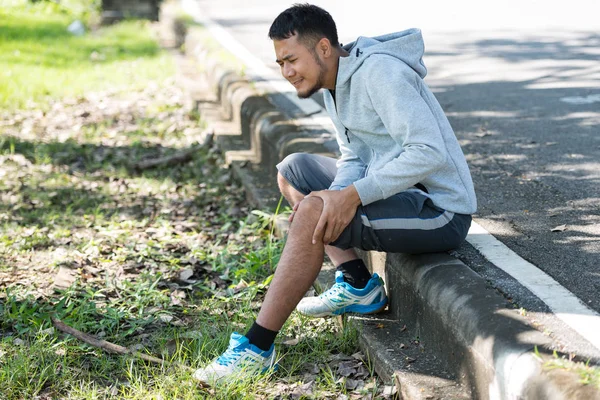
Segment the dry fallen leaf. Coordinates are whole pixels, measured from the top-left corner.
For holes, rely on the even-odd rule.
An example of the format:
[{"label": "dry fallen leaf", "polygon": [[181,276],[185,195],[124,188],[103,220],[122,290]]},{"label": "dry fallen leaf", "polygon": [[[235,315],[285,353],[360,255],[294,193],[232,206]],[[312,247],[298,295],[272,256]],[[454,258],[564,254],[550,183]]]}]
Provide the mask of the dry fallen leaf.
[{"label": "dry fallen leaf", "polygon": [[328,361],[343,361],[354,360],[354,358],[345,354],[341,353],[336,353],[338,354],[334,354],[328,357]]},{"label": "dry fallen leaf", "polygon": [[181,271],[179,275],[179,279],[183,281],[187,281],[194,273],[195,272],[191,269],[186,269],[182,271]]},{"label": "dry fallen leaf", "polygon": [[319,366],[315,363],[306,363],[304,366],[305,369],[310,373],[314,375],[315,375],[319,374],[320,370]]},{"label": "dry fallen leaf", "polygon": [[293,346],[297,345],[300,341],[300,339],[299,338],[295,338],[293,339],[289,339],[282,342],[284,345]]},{"label": "dry fallen leaf", "polygon": [[356,372],[356,370],[355,368],[345,367],[340,367],[337,372],[338,372],[339,375],[347,377],[351,375]]},{"label": "dry fallen leaf", "polygon": [[163,314],[159,316],[159,319],[163,322],[167,323],[173,320],[173,317],[174,316],[170,315]]},{"label": "dry fallen leaf", "polygon": [[392,396],[397,393],[397,389],[396,386],[385,385],[384,387],[383,394],[385,396]]},{"label": "dry fallen leaf", "polygon": [[355,380],[360,378],[363,379],[369,376],[370,374],[368,370],[363,365],[359,365],[357,371],[354,375]]},{"label": "dry fallen leaf", "polygon": [[552,229],[551,232],[561,232],[566,230],[567,228],[567,226],[565,225],[559,225]]},{"label": "dry fallen leaf", "polygon": [[41,334],[50,335],[54,334],[54,329],[55,328],[51,327],[40,331],[39,333]]},{"label": "dry fallen leaf", "polygon": [[295,389],[294,390],[291,395],[292,399],[298,399],[307,396],[312,396],[314,381],[310,381],[310,382],[304,384],[300,386]]},{"label": "dry fallen leaf", "polygon": [[203,337],[203,333],[200,331],[187,331],[180,334],[181,339],[182,338],[193,339],[200,339]]},{"label": "dry fallen leaf", "polygon": [[76,278],[76,272],[71,269],[61,266],[57,274],[54,279],[54,284],[56,287],[65,289],[71,286],[75,282]]},{"label": "dry fallen leaf", "polygon": [[180,290],[175,290],[170,294],[171,304],[171,305],[175,306],[176,305],[181,305],[183,300],[187,297],[184,291]]},{"label": "dry fallen leaf", "polygon": [[234,288],[234,293],[237,293],[248,287],[248,284],[243,280],[241,280]]},{"label": "dry fallen leaf", "polygon": [[359,380],[347,379],[346,378],[345,386],[347,390],[352,390],[356,389],[360,382]]}]

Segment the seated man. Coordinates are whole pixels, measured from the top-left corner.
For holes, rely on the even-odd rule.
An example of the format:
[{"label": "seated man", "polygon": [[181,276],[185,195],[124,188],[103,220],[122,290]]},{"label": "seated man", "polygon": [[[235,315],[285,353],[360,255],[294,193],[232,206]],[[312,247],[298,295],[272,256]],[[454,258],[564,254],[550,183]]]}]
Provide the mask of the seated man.
[{"label": "seated man", "polygon": [[[296,5],[281,13],[274,21],[269,32],[283,76],[296,88],[299,97],[306,98],[323,88],[326,108],[336,128],[341,155],[339,160],[311,154],[292,154],[278,165],[278,182],[281,192],[293,206],[292,221],[283,253],[256,321],[245,336],[234,333],[226,352],[206,367],[195,372],[195,378],[210,381],[235,374],[243,369],[266,370],[272,367],[275,359],[274,338],[294,309],[309,316],[339,315],[345,312],[372,313],[385,309],[387,299],[381,280],[376,274],[372,276],[354,249],[415,253],[446,251],[457,247],[466,237],[477,204],[468,166],[454,133],[438,102],[423,80],[426,70],[422,60],[424,47],[420,30],[414,29],[373,38],[361,37],[355,42],[343,47],[339,44],[335,24],[329,13],[314,5]],[[302,299],[321,269],[325,252],[336,266],[336,282],[331,289],[317,297]]]}]

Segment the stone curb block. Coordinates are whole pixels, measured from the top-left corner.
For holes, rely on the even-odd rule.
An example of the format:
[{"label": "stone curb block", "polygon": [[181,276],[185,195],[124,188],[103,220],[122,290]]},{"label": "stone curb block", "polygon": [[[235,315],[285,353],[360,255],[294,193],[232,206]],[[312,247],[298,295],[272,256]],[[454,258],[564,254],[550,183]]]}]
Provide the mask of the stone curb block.
[{"label": "stone curb block", "polygon": [[444,253],[414,256],[399,254],[388,255],[386,266],[386,276],[390,285],[391,310],[396,318],[411,321],[415,324],[416,335],[427,344],[434,353],[443,354],[451,369],[460,371],[462,382],[472,388],[477,398],[504,399],[521,398],[528,380],[541,372],[540,363],[533,358],[534,345],[544,349],[550,345],[550,339],[528,325],[527,321],[514,310],[508,310],[506,301],[492,289],[486,287],[485,280],[459,261]]},{"label": "stone curb block", "polygon": [[[541,364],[533,355],[534,345],[542,349],[550,346],[550,340],[532,327],[514,310],[509,310],[504,299],[492,289],[486,287],[485,280],[459,261],[445,253],[416,256],[397,254],[379,255],[363,254],[373,270],[384,272],[391,300],[390,315],[377,317],[349,317],[361,330],[361,347],[374,358],[376,371],[386,380],[395,379],[405,399],[457,399],[470,398],[493,399],[546,399],[547,387],[556,387],[548,376],[542,373]],[[256,189],[252,173],[237,166],[235,170],[249,190],[255,203],[261,205],[273,205],[272,201],[265,203],[264,197],[276,190],[273,166],[288,154],[299,151],[327,154],[332,154],[337,145],[318,124],[299,124],[291,120],[288,112],[280,110],[267,94],[258,93],[247,80],[228,67],[217,62],[215,57],[190,35],[186,43],[198,63],[204,65],[204,76],[213,88],[224,117],[240,125],[242,137],[251,154],[250,161],[259,165],[263,174],[272,174],[271,188]],[[429,380],[423,377],[426,365],[420,370],[395,359],[391,354],[395,350],[381,346],[398,346],[404,331],[419,338],[426,346],[428,362],[439,367]],[[317,284],[321,289],[329,287],[334,278],[330,266],[320,274]],[[380,319],[392,342],[381,339],[381,334],[372,324]],[[552,398],[566,398],[556,389]],[[413,326],[407,330],[399,321]]]},{"label": "stone curb block", "polygon": [[186,47],[194,57],[196,63],[203,66],[203,74],[216,96],[216,102],[221,105],[222,117],[240,127],[242,140],[246,144],[249,156],[248,161],[271,169],[274,183],[276,174],[275,164],[289,154],[302,151],[329,155],[337,155],[337,144],[334,137],[324,128],[311,122],[300,110],[282,110],[275,103],[272,94],[262,93],[254,87],[254,83],[244,77],[232,66],[226,66],[218,62],[216,57],[204,48],[202,40],[192,32],[186,39]]}]

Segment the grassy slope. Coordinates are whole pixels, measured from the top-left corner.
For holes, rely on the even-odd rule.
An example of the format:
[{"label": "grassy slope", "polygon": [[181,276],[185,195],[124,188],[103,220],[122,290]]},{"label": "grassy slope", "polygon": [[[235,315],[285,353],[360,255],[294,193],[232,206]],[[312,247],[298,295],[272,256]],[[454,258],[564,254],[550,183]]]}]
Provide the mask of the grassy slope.
[{"label": "grassy slope", "polygon": [[147,22],[132,21],[100,29],[80,37],[72,35],[66,30],[73,17],[59,13],[52,13],[38,7],[20,9],[0,8],[0,108],[9,109],[23,108],[30,101],[38,102],[48,98],[81,95],[89,91],[105,90],[109,88],[140,88],[152,80],[173,72],[173,66],[168,57],[160,49],[149,33]]}]

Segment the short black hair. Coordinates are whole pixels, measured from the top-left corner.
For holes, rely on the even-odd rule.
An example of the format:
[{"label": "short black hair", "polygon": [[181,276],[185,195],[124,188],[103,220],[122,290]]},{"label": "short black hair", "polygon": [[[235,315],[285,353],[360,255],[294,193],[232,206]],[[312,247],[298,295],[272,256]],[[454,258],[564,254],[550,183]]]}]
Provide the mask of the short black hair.
[{"label": "short black hair", "polygon": [[272,40],[282,40],[287,39],[296,34],[298,35],[298,39],[304,43],[307,47],[313,47],[323,37],[327,38],[335,48],[339,45],[336,25],[331,15],[325,10],[317,6],[305,3],[307,4],[295,4],[281,13],[273,22],[269,30],[269,38]]}]

